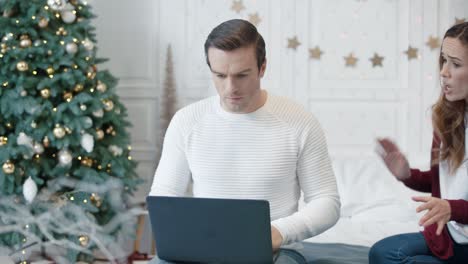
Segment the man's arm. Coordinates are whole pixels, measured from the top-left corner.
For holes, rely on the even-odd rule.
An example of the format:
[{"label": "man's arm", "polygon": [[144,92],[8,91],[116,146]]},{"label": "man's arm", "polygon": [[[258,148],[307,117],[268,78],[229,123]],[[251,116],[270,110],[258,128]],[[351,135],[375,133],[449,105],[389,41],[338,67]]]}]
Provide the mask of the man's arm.
[{"label": "man's arm", "polygon": [[152,186],[149,195],[154,196],[158,195],[163,196],[182,196],[186,193],[191,177],[191,175],[185,151],[185,145],[183,133],[183,124],[180,112],[178,112],[173,118],[167,130],[165,135],[161,157],[154,177]]},{"label": "man's arm", "polygon": [[338,221],[340,213],[340,202],[336,182],[328,152],[325,138],[322,130],[318,122],[311,116],[308,124],[300,138],[302,149],[298,158],[297,169],[297,176],[302,190],[304,194],[304,198],[306,205],[299,211],[287,217],[275,220],[271,223],[280,233],[283,239],[282,243],[283,245],[309,238],[319,234],[330,228]]}]

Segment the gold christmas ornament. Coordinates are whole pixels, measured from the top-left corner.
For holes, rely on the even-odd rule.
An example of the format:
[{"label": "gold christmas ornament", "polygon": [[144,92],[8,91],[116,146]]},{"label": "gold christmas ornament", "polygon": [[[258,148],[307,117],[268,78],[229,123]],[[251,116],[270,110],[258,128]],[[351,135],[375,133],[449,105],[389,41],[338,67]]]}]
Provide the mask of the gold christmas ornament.
[{"label": "gold christmas ornament", "polygon": [[0,136],[0,146],[3,146],[7,144],[8,142],[8,138],[4,136]]},{"label": "gold christmas ornament", "polygon": [[106,100],[108,99],[104,100],[103,99],[104,109],[107,111],[111,111],[114,107],[114,103],[110,100]]},{"label": "gold christmas ornament", "polygon": [[28,70],[29,68],[28,64],[26,63],[28,62],[23,61],[19,61],[21,62],[18,62],[16,66],[17,70],[23,72]]},{"label": "gold christmas ornament", "polygon": [[28,35],[22,35],[20,38],[20,47],[22,48],[26,48],[31,46],[32,44],[32,42]]},{"label": "gold christmas ornament", "polygon": [[69,127],[65,126],[64,128],[66,133],[69,134],[73,133],[72,132],[72,131]]},{"label": "gold christmas ornament", "polygon": [[62,36],[66,36],[68,34],[66,30],[63,28],[65,27],[61,27],[56,31],[56,35],[60,36],[60,35]]},{"label": "gold christmas ornament", "polygon": [[88,68],[87,77],[88,79],[92,80],[96,77],[97,67],[94,65]]},{"label": "gold christmas ornament", "polygon": [[55,137],[59,139],[64,137],[66,132],[65,133],[65,129],[62,127],[58,126],[54,128],[53,133]]},{"label": "gold christmas ornament", "polygon": [[107,135],[108,134],[111,134],[114,130],[113,126],[109,126],[106,130]]},{"label": "gold christmas ornament", "polygon": [[11,162],[10,161],[6,161],[3,165],[2,168],[4,173],[9,174],[10,174],[14,173],[15,169],[15,165]]},{"label": "gold christmas ornament", "polygon": [[79,92],[81,92],[84,88],[85,87],[81,84],[76,84],[73,90],[78,93]]},{"label": "gold christmas ornament", "polygon": [[79,236],[79,241],[81,246],[86,247],[88,245],[89,241],[89,237],[85,235],[81,235],[83,236]]},{"label": "gold christmas ornament", "polygon": [[55,73],[55,72],[54,68],[50,66],[50,68],[49,66],[46,70],[47,74],[51,75]]},{"label": "gold christmas ornament", "polygon": [[11,17],[13,14],[13,10],[9,9],[11,10],[4,10],[3,13],[3,17]]},{"label": "gold christmas ornament", "polygon": [[100,140],[104,138],[104,131],[100,129],[97,129],[96,132],[96,136],[98,140]]},{"label": "gold christmas ornament", "polygon": [[46,99],[50,97],[50,90],[47,88],[45,88],[40,91],[41,97],[44,97],[42,98]]},{"label": "gold christmas ornament", "polygon": [[5,125],[8,129],[12,129],[13,127],[13,125],[12,124],[8,122],[8,123],[5,124]]},{"label": "gold christmas ornament", "polygon": [[96,88],[99,92],[105,92],[107,89],[107,85],[104,83],[100,81],[99,80]]},{"label": "gold christmas ornament", "polygon": [[64,92],[63,99],[66,100],[68,102],[70,102],[72,100],[73,96],[74,95],[70,92],[66,92],[65,94]]},{"label": "gold christmas ornament", "polygon": [[94,193],[92,193],[90,199],[90,200],[96,207],[100,207],[102,203],[102,199],[101,198],[98,194]]},{"label": "gold christmas ornament", "polygon": [[81,164],[88,167],[92,167],[93,162],[92,159],[88,158],[89,157],[84,157],[86,158],[82,159]]},{"label": "gold christmas ornament", "polygon": [[48,26],[48,22],[49,22],[47,18],[42,17],[42,18],[39,19],[38,25],[40,28],[44,28]]},{"label": "gold christmas ornament", "polygon": [[50,142],[47,136],[45,136],[42,142],[43,142],[44,147],[49,147],[50,143]]}]

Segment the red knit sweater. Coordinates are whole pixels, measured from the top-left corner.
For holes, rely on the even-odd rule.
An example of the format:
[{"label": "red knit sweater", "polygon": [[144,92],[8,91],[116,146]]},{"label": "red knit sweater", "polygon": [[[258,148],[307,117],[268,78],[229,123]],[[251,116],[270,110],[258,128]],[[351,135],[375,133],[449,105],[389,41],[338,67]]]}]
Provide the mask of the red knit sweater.
[{"label": "red knit sweater", "polygon": [[[441,197],[440,193],[439,170],[439,165],[433,165],[429,171],[421,171],[417,169],[411,169],[411,177],[407,180],[403,181],[405,185],[415,190],[423,192],[431,192],[433,197]],[[442,259],[447,259],[453,255],[453,244],[448,231],[447,226],[445,226],[441,235],[436,236],[437,224],[434,224],[424,229],[423,234],[432,253],[436,256]],[[464,200],[446,200],[449,202],[451,209],[451,220],[461,224],[468,224],[468,201]],[[439,155],[438,149],[440,145],[440,141],[434,137],[432,144],[431,161]]]}]

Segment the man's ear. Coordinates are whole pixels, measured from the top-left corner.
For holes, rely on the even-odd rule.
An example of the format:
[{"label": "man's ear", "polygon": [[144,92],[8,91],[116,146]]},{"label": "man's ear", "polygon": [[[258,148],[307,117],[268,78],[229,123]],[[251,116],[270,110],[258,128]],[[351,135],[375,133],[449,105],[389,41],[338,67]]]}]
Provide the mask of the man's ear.
[{"label": "man's ear", "polygon": [[263,77],[264,73],[265,73],[267,61],[265,57],[265,59],[261,67],[260,66],[259,77]]}]

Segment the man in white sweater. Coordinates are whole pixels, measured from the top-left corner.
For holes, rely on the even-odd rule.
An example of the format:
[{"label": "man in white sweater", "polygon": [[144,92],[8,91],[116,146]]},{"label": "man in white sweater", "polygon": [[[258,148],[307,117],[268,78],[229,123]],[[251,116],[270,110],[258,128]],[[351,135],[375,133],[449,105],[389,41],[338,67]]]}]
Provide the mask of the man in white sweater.
[{"label": "man in white sweater", "polygon": [[[260,88],[260,81],[266,69],[265,44],[262,37],[251,23],[238,19],[224,22],[212,30],[205,43],[205,55],[218,95],[187,106],[176,113],[166,132],[162,154],[149,195],[184,196],[190,183],[193,183],[193,193],[194,197],[257,199],[268,200],[270,205],[272,240],[273,251],[279,252],[276,263],[287,261],[302,263],[306,261],[299,242],[323,232],[334,225],[339,218],[340,201],[323,131],[314,116],[299,105],[284,98],[269,94]],[[305,206],[298,211],[301,190],[304,195]],[[286,256],[292,252],[297,255]]]}]

